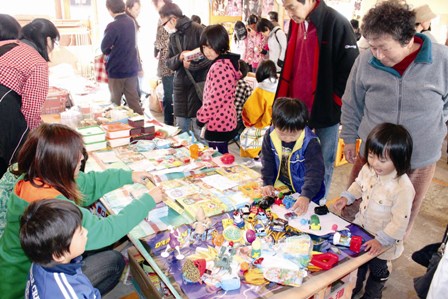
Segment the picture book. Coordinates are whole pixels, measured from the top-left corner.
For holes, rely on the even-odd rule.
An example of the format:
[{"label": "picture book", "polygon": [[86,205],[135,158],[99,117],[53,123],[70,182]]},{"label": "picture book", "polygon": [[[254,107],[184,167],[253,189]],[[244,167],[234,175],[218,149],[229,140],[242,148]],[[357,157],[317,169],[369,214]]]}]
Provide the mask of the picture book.
[{"label": "picture book", "polygon": [[261,178],[261,174],[252,169],[249,168],[243,165],[232,165],[232,166],[217,168],[217,172],[225,177],[230,180],[233,181],[240,183],[240,184],[245,182],[257,180],[257,179]]},{"label": "picture book", "polygon": [[103,129],[102,129],[98,126],[87,126],[89,127],[85,127],[77,129],[78,132],[82,135],[84,143],[87,144],[105,141],[106,137],[106,135]]},{"label": "picture book", "polygon": [[195,49],[184,53],[184,59],[187,61],[197,61],[204,58],[204,57],[199,47]]},{"label": "picture book", "polygon": [[104,123],[101,127],[106,131],[106,137],[109,139],[119,138],[128,137],[130,136],[130,130],[132,127],[126,124],[125,124],[118,122],[117,123],[105,124]]}]

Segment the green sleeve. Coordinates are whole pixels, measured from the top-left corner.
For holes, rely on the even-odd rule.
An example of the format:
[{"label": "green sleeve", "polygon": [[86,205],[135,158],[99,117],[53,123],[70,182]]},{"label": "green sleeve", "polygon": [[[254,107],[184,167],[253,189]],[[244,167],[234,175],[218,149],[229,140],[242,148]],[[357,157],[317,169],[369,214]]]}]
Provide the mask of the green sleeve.
[{"label": "green sleeve", "polygon": [[117,241],[128,233],[147,216],[149,211],[153,209],[156,205],[152,197],[149,194],[145,194],[138,199],[134,200],[117,214],[106,217],[101,217],[94,215],[86,208],[79,207],[83,215],[82,225],[88,230],[88,242],[87,240],[86,250],[92,250],[99,249],[112,244]]},{"label": "green sleeve", "polygon": [[132,178],[132,172],[130,171],[118,169],[109,169],[102,172],[96,172],[94,171],[86,173],[80,172],[77,179],[77,183],[80,191],[83,195],[83,199],[82,206],[88,206],[92,204],[101,197],[105,194],[123,186],[124,185],[133,183]]}]

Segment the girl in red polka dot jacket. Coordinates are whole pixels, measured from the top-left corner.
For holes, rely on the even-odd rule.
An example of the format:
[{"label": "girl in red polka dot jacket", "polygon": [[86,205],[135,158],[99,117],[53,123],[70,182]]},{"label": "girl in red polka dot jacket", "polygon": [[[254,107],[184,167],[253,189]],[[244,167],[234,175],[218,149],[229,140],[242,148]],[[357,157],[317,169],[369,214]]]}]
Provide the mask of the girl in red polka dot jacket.
[{"label": "girl in red polka dot jacket", "polygon": [[213,61],[206,78],[204,89],[202,106],[197,113],[197,124],[202,127],[206,124],[206,128],[204,137],[210,147],[217,149],[221,153],[228,153],[228,141],[232,140],[237,134],[237,118],[234,100],[237,83],[241,76],[238,65],[239,55],[235,54],[229,52],[229,36],[225,28],[221,25],[211,25],[206,27],[201,36],[200,43],[201,51],[207,59]]}]

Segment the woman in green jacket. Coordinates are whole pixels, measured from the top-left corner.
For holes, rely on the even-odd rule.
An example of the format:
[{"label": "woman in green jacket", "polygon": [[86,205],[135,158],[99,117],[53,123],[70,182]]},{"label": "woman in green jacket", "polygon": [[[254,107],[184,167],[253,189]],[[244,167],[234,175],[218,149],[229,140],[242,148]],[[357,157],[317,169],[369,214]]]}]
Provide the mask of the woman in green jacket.
[{"label": "woman in green jacket", "polygon": [[[24,253],[20,245],[19,234],[19,219],[30,202],[47,198],[55,198],[72,202],[80,206],[83,216],[83,225],[89,232],[89,239],[85,250],[92,250],[101,249],[112,244],[124,236],[134,227],[141,222],[162,198],[160,189],[154,188],[140,198],[132,202],[117,214],[102,218],[94,215],[84,207],[88,206],[105,194],[126,184],[141,183],[149,174],[145,172],[135,172],[113,169],[102,172],[94,172],[84,173],[79,171],[83,157],[83,151],[84,147],[82,137],[75,131],[66,126],[58,124],[43,124],[30,133],[18,156],[18,172],[19,178],[7,203],[7,221],[5,229],[0,241],[0,293],[2,298],[23,298],[30,262]],[[103,250],[84,259],[83,271],[93,284],[103,294],[111,290],[118,281],[124,266],[123,260],[120,253],[112,250]]]}]

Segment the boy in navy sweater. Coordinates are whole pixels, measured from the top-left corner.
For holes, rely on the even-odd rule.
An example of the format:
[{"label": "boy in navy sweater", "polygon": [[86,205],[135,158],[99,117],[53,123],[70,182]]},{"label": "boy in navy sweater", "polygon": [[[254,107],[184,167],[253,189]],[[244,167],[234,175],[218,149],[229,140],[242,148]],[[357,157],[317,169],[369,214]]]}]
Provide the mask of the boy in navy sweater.
[{"label": "boy in navy sweater", "polygon": [[30,203],[21,218],[20,236],[22,249],[32,262],[25,293],[25,299],[38,298],[42,299],[49,298],[89,298],[96,299],[101,298],[100,292],[94,288],[88,278],[81,272],[81,254],[84,253],[87,240],[87,231],[82,225],[82,213],[74,203],[57,199],[45,199]]}]

